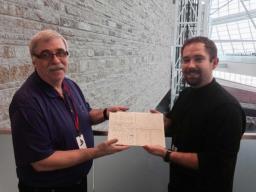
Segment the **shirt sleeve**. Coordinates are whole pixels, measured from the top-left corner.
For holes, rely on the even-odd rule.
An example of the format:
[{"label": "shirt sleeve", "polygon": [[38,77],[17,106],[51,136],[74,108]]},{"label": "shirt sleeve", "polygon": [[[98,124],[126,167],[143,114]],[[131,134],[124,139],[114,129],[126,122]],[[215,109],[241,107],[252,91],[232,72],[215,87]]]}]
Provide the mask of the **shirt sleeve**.
[{"label": "shirt sleeve", "polygon": [[237,154],[239,149],[241,136],[243,135],[245,117],[243,112],[241,108],[237,105],[233,104],[227,104],[217,108],[209,119],[208,122],[209,129],[205,131],[204,139],[203,144],[207,152],[198,152],[199,164],[199,172],[204,183],[209,186],[213,186],[214,190],[221,191],[226,191],[222,188],[229,187],[233,184],[233,176],[236,162]]},{"label": "shirt sleeve", "polygon": [[44,159],[51,155],[54,151],[52,143],[50,137],[51,139],[50,133],[48,129],[47,122],[39,111],[34,109],[33,107],[28,105],[25,107],[15,107],[12,114],[10,115],[11,121],[12,132],[14,148],[15,156],[16,161],[17,165],[23,166],[31,163],[37,161]]}]

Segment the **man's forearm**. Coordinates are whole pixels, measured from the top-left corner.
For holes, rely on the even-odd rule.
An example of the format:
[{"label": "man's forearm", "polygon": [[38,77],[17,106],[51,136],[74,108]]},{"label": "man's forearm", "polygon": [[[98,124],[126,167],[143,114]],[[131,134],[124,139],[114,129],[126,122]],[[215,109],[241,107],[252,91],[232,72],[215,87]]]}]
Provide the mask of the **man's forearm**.
[{"label": "man's forearm", "polygon": [[108,155],[128,149],[130,147],[126,146],[116,145],[116,144],[118,140],[116,139],[110,139],[112,140],[105,141],[97,145],[96,147],[92,148],[80,149],[65,151],[55,151],[53,154],[46,158],[42,160],[35,162],[31,164],[36,171],[50,171],[67,168],[75,166],[85,162],[89,160]]},{"label": "man's forearm", "polygon": [[77,165],[89,160],[97,157],[97,149],[93,148],[88,148],[86,149],[81,149],[65,151],[55,151],[53,154],[46,158],[42,160],[32,163],[33,168],[37,171],[50,171],[67,168]]},{"label": "man's forearm", "polygon": [[175,151],[171,153],[170,156],[171,161],[175,163],[185,167],[194,169],[198,169],[198,157],[197,153],[175,152]]},{"label": "man's forearm", "polygon": [[92,123],[94,125],[98,124],[104,121],[105,121],[104,115],[103,113],[104,109],[93,109],[89,112]]},{"label": "man's forearm", "polygon": [[164,116],[164,126],[165,130],[169,129],[171,126],[171,119],[168,118]]}]

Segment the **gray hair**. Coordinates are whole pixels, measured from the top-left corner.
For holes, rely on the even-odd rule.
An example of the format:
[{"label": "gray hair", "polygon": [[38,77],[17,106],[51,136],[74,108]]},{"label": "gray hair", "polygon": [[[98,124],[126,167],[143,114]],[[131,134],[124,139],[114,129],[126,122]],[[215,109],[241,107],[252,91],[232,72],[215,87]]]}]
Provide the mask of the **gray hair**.
[{"label": "gray hair", "polygon": [[33,54],[35,54],[35,49],[36,49],[39,42],[46,42],[56,38],[58,38],[62,39],[65,45],[67,51],[68,49],[68,47],[66,39],[60,34],[59,33],[55,31],[50,29],[45,29],[47,30],[43,30],[35,34],[32,38],[29,45],[29,49],[31,57],[33,57]]}]

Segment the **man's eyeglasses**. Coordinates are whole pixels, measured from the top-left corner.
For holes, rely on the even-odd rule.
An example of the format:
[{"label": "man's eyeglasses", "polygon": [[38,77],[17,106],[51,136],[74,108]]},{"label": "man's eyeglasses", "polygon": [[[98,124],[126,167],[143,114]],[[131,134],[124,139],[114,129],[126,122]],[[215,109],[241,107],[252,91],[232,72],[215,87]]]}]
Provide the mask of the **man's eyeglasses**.
[{"label": "man's eyeglasses", "polygon": [[54,53],[47,50],[43,51],[39,54],[34,54],[32,55],[40,59],[45,60],[49,60],[53,59],[54,55],[59,58],[65,58],[69,55],[68,51],[63,50],[59,50]]}]

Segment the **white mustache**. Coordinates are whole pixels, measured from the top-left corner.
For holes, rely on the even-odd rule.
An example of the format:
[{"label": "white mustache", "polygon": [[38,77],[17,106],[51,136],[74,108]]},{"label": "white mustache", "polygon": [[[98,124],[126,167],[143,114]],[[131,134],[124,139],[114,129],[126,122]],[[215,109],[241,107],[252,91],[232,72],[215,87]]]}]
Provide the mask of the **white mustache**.
[{"label": "white mustache", "polygon": [[59,64],[55,65],[52,65],[47,68],[49,72],[50,71],[55,71],[60,70],[64,70],[65,68],[63,64]]}]

